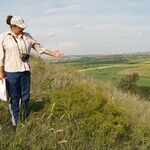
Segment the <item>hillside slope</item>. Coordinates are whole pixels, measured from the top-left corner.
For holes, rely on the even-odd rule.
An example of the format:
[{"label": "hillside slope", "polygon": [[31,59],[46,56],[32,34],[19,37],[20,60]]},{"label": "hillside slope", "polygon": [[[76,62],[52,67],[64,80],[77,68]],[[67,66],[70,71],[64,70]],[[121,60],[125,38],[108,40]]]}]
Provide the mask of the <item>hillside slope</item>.
[{"label": "hillside slope", "polygon": [[54,150],[83,150],[130,149],[150,149],[150,143],[150,103],[140,99],[136,96],[132,96],[128,93],[124,94],[113,87],[109,84],[99,83],[95,81],[88,81],[83,78],[80,73],[74,71],[59,64],[52,64],[37,57],[32,57],[31,61],[32,73],[31,102],[30,100],[30,116],[26,122],[20,122],[15,133],[11,125],[7,104],[4,102],[0,102],[0,148],[4,150],[7,149],[13,150],[27,149],[31,150],[35,149]]}]

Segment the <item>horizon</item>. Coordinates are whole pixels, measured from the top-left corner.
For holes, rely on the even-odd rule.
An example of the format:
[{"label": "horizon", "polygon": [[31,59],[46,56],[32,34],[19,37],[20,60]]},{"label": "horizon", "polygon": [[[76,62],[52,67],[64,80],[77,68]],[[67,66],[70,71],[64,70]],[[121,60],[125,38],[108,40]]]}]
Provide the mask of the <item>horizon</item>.
[{"label": "horizon", "polygon": [[[148,58],[150,55],[150,51],[141,52],[139,51],[140,52],[135,52],[123,53],[109,54],[82,54],[76,55],[78,54],[73,55],[69,54],[71,55],[66,55],[65,54],[64,59],[68,57],[94,57],[97,56],[95,57],[102,56],[121,56],[125,55],[130,56],[135,56],[133,55],[137,56],[140,55],[138,56],[145,55],[149,54]],[[57,60],[55,58],[44,55],[40,56],[44,59],[52,59]],[[34,52],[33,54],[35,54]]]},{"label": "horizon", "polygon": [[144,1],[129,0],[125,1],[121,0],[116,0],[115,2],[112,0],[72,0],[63,0],[59,1],[53,0],[44,0],[46,1],[38,0],[37,1],[21,0],[23,1],[17,0],[10,1],[6,0],[1,0],[0,11],[1,9],[1,16],[0,33],[6,32],[10,28],[5,22],[7,15],[20,15],[25,21],[27,25],[25,32],[28,32],[37,40],[44,46],[49,49],[58,49],[66,55],[87,55],[98,54],[103,55],[126,53],[133,53],[149,51],[150,43],[149,41],[150,37],[150,12],[149,8],[150,4],[150,1],[142,0]]},{"label": "horizon", "polygon": [[108,53],[104,54],[106,53],[95,53],[91,54],[93,53],[89,54],[79,54],[71,55],[73,54],[67,55],[65,56],[76,56],[89,55],[89,56],[94,55],[107,55],[105,56],[110,55],[131,55],[144,54],[150,53],[150,51],[142,51],[144,52],[140,51],[136,51],[138,52],[131,52],[117,53],[112,53],[106,54]]}]

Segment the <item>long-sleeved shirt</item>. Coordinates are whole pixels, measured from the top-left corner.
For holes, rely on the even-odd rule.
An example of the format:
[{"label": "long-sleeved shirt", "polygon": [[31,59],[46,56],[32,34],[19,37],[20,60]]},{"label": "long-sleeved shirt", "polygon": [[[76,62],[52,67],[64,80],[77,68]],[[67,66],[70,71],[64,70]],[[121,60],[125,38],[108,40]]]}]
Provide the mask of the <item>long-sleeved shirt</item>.
[{"label": "long-sleeved shirt", "polygon": [[23,62],[20,57],[20,54],[25,53],[30,54],[31,48],[34,48],[37,52],[41,54],[42,53],[47,49],[45,48],[38,43],[38,42],[33,39],[29,33],[24,32],[23,34],[16,37],[16,36],[11,30],[1,34],[0,37],[0,66],[4,66],[4,70],[7,72],[18,72],[29,71],[30,69],[29,62]]}]

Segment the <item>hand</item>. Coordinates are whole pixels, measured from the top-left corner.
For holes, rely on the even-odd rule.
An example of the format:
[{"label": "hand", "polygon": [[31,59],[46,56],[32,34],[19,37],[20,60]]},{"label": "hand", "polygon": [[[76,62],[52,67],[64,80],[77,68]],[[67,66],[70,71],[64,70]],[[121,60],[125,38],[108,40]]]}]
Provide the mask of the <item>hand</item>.
[{"label": "hand", "polygon": [[55,57],[60,59],[64,57],[64,54],[60,53],[58,49],[57,51],[54,52],[54,57]]},{"label": "hand", "polygon": [[0,79],[1,81],[4,77],[4,72],[0,72]]},{"label": "hand", "polygon": [[46,49],[43,53],[47,55],[49,55],[59,59],[63,58],[65,56],[63,54],[58,51],[60,50],[54,51],[53,51]]}]

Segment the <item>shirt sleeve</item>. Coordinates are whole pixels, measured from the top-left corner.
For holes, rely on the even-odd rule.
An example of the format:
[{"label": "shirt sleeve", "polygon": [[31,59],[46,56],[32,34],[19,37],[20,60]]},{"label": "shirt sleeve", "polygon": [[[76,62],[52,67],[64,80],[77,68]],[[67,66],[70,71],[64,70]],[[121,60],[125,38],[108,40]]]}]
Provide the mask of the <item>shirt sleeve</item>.
[{"label": "shirt sleeve", "polygon": [[28,37],[29,37],[31,41],[32,47],[34,49],[40,54],[41,54],[47,49],[45,47],[41,45],[38,41],[34,40],[32,36],[28,33]]},{"label": "shirt sleeve", "polygon": [[0,66],[4,66],[4,53],[3,40],[3,35],[1,33],[0,38]]}]

